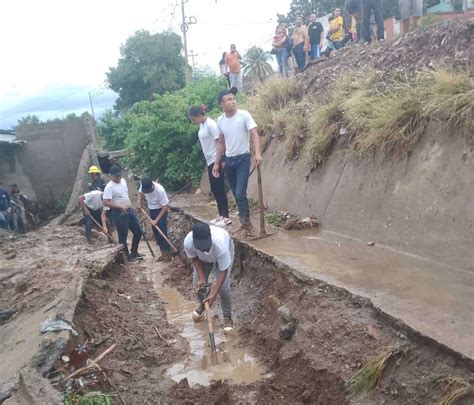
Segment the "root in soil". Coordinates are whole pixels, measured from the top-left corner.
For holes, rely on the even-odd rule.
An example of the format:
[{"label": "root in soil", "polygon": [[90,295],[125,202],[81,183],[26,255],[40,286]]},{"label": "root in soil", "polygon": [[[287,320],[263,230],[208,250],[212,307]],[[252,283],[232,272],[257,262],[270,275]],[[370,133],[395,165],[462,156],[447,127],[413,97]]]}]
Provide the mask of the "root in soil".
[{"label": "root in soil", "polygon": [[358,371],[348,380],[347,384],[351,393],[351,397],[356,397],[361,398],[366,396],[372,392],[378,385],[382,378],[387,365],[390,359],[400,351],[398,349],[388,348],[383,350],[377,355],[371,359]]},{"label": "root in soil", "polygon": [[442,405],[453,405],[457,403],[462,399],[468,397],[474,397],[474,387],[470,383],[463,379],[459,377],[453,376],[449,376],[443,378],[438,381],[438,384],[444,384],[444,396],[442,400],[439,404]]}]

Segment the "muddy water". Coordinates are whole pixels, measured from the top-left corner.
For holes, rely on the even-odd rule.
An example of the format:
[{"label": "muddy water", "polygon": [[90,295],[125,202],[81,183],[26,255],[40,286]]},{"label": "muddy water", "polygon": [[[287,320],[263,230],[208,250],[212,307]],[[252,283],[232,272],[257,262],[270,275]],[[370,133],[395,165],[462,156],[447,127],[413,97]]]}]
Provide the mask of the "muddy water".
[{"label": "muddy water", "polygon": [[181,336],[185,338],[189,345],[189,356],[182,361],[169,368],[167,373],[177,383],[186,377],[191,386],[198,384],[203,385],[209,385],[212,380],[227,380],[232,383],[251,383],[257,381],[262,376],[262,369],[253,356],[244,348],[236,335],[226,335],[222,334],[223,326],[221,319],[214,320],[215,337],[217,348],[217,358],[218,362],[216,365],[211,355],[207,325],[205,321],[197,324],[192,321],[191,314],[197,304],[193,301],[187,300],[175,289],[163,286],[163,280],[160,272],[162,265],[154,262],[153,266],[149,266],[151,279],[158,293],[164,301],[168,322],[176,326],[180,331]]}]

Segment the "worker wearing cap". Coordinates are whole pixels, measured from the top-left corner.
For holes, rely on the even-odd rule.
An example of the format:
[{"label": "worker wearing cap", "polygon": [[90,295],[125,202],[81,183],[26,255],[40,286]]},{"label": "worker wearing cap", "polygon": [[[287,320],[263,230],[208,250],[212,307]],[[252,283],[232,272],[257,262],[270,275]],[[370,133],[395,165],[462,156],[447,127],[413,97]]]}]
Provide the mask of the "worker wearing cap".
[{"label": "worker wearing cap", "polygon": [[[111,181],[106,185],[103,196],[103,202],[104,206],[109,207],[117,229],[118,238],[120,244],[124,245],[127,258],[129,262],[136,262],[142,259],[144,256],[138,253],[138,248],[142,234],[142,230],[136,214],[133,208],[129,197],[127,183],[122,177],[121,168],[113,165],[110,169],[110,174]],[[127,238],[129,228],[133,235],[130,253],[128,249]]]},{"label": "worker wearing cap", "polygon": [[98,223],[100,224],[106,233],[108,232],[106,220],[106,212],[109,208],[103,206],[103,192],[98,190],[94,190],[80,196],[79,201],[83,211],[84,217],[85,235],[89,243],[92,243],[91,233],[92,233],[93,222],[92,217]]},{"label": "worker wearing cap", "polygon": [[207,297],[203,302],[199,302],[198,306],[193,312],[192,317],[195,322],[201,321],[205,317],[204,302],[207,301],[211,307],[219,293],[220,296],[225,328],[228,329],[233,327],[231,303],[231,273],[234,257],[234,246],[233,241],[228,232],[222,228],[215,226],[210,226],[206,223],[198,223],[192,226],[192,231],[188,233],[184,241],[184,250],[188,258],[192,259],[193,269],[193,286],[197,294],[203,288],[207,287],[210,273],[213,272],[216,278],[216,283],[213,289],[206,292]]},{"label": "worker wearing cap", "polygon": [[90,192],[91,191],[97,190],[101,191],[104,191],[105,187],[105,182],[102,177],[101,174],[100,169],[96,166],[91,166],[89,169],[88,173],[90,174],[92,181],[89,185],[88,187]]},{"label": "worker wearing cap", "polygon": [[167,236],[167,222],[169,207],[168,208],[169,200],[163,186],[157,182],[152,181],[152,179],[148,177],[144,177],[141,181],[137,208],[140,209],[142,208],[143,199],[145,198],[147,202],[150,217],[153,225],[152,229],[158,246],[159,246],[162,253],[162,259],[168,256],[170,252],[170,247],[168,243],[157,230],[155,226],[158,226],[165,236]]}]

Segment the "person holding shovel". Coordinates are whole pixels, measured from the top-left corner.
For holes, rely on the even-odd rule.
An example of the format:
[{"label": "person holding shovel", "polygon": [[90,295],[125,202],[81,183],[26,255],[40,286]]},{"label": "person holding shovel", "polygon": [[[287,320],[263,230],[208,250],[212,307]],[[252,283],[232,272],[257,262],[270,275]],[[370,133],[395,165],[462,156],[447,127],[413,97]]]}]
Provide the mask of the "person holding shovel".
[{"label": "person holding shovel", "polygon": [[247,195],[248,177],[249,179],[251,157],[250,150],[250,137],[252,137],[254,149],[254,163],[256,168],[262,163],[259,135],[257,129],[257,125],[248,111],[238,109],[235,96],[236,92],[232,90],[224,90],[219,93],[218,100],[224,113],[217,120],[219,135],[215,160],[212,171],[213,177],[220,177],[220,165],[225,153],[226,159],[226,176],[230,187],[232,191],[238,207],[241,224],[241,228],[232,235],[237,238],[254,237],[254,229],[250,220],[250,210]]},{"label": "person holding shovel", "polygon": [[[138,248],[142,235],[142,230],[139,221],[131,203],[128,193],[128,189],[126,181],[122,177],[120,166],[111,166],[109,174],[111,181],[106,185],[103,196],[103,202],[104,206],[109,207],[117,229],[118,239],[120,244],[124,245],[128,261],[134,263],[139,261],[144,257],[138,252]],[[128,250],[127,239],[129,228],[133,235],[131,247],[131,251]]]},{"label": "person holding shovel", "polygon": [[[220,295],[222,311],[224,319],[225,332],[230,331],[233,327],[231,300],[231,273],[234,257],[234,243],[227,231],[222,228],[215,226],[211,226],[205,223],[198,223],[192,226],[192,231],[188,233],[184,241],[184,250],[187,257],[192,260],[193,268],[193,288],[198,296],[199,306],[192,312],[192,317],[195,322],[201,322],[205,317],[205,301],[211,308],[218,294]],[[216,278],[216,284],[212,290],[208,283],[209,277],[212,271]]]},{"label": "person holding shovel", "polygon": [[141,179],[137,209],[141,211],[144,197],[147,202],[150,217],[152,221],[152,228],[157,244],[160,248],[162,255],[160,259],[164,259],[170,256],[171,249],[168,243],[158,231],[155,226],[159,227],[165,236],[167,236],[167,222],[169,207],[169,200],[163,186],[157,182],[152,181],[148,176]]},{"label": "person holding shovel", "polygon": [[84,217],[85,235],[89,243],[92,243],[92,232],[93,222],[92,218],[94,218],[96,222],[101,223],[103,229],[107,234],[106,210],[110,209],[103,206],[103,191],[95,190],[84,194],[80,196],[79,201],[82,208]]},{"label": "person holding shovel", "polygon": [[189,116],[194,124],[199,125],[199,130],[198,135],[202,150],[206,161],[210,186],[212,192],[216,200],[218,211],[218,217],[210,221],[210,224],[224,227],[232,223],[229,214],[228,202],[225,187],[225,162],[222,158],[219,168],[219,177],[213,177],[212,171],[216,158],[217,143],[219,138],[219,131],[216,122],[207,116],[207,108],[203,105],[201,106],[192,106],[189,110]]}]

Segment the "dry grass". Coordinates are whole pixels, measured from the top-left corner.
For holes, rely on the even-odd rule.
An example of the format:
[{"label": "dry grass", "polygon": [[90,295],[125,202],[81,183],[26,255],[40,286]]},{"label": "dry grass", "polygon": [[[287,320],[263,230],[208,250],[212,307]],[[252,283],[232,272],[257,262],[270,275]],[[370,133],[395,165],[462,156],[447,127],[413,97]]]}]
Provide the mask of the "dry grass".
[{"label": "dry grass", "polygon": [[373,391],[378,385],[382,378],[387,365],[390,359],[398,353],[399,349],[387,348],[382,350],[379,354],[371,359],[352,377],[346,382],[351,393],[351,397],[363,398]]},{"label": "dry grass", "polygon": [[453,405],[463,398],[470,396],[474,396],[474,387],[470,383],[459,377],[450,376],[440,379],[436,384],[443,384],[444,392],[444,396],[442,400],[438,405]]}]

